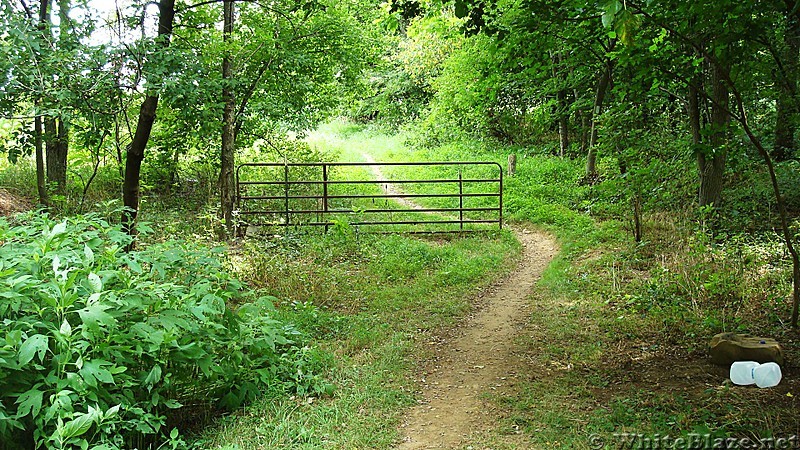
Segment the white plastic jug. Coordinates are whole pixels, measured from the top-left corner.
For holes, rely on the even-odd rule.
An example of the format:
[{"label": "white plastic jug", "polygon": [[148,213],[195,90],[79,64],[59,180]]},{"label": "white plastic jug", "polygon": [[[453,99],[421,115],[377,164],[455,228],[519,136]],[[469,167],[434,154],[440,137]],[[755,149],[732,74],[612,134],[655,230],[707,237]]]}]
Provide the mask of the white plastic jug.
[{"label": "white plastic jug", "polygon": [[761,365],[759,363],[752,361],[736,361],[731,365],[730,372],[730,378],[733,383],[739,385],[750,385],[756,383],[754,373],[755,369]]},{"label": "white plastic jug", "polygon": [[782,378],[781,370],[779,365],[773,362],[770,362],[760,365],[753,370],[753,377],[756,385],[760,388],[767,388],[777,386],[780,382]]}]

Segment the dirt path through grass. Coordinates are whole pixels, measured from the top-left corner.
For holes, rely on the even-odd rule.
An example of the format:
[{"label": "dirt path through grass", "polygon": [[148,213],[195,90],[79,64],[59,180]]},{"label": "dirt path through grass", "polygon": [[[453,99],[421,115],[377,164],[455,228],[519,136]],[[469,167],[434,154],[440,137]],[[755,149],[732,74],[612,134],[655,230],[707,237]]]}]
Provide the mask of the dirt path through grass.
[{"label": "dirt path through grass", "polygon": [[[497,426],[501,414],[486,397],[493,392],[511,392],[515,387],[517,376],[525,362],[518,356],[521,352],[516,338],[526,326],[531,313],[530,294],[545,268],[559,250],[553,237],[541,232],[519,229],[515,233],[523,246],[523,252],[519,265],[511,275],[489,289],[481,296],[478,309],[448,338],[427,343],[433,347],[434,356],[418,380],[423,399],[420,404],[410,410],[402,424],[404,440],[397,448],[401,450],[461,448],[470,444],[476,436]],[[399,203],[408,208],[420,209],[419,205],[406,199],[398,198]],[[386,180],[379,166],[370,166],[377,180]],[[387,194],[398,195],[402,193],[388,185],[381,185]],[[376,162],[367,154],[361,154],[369,164]]]},{"label": "dirt path through grass", "polygon": [[479,310],[456,330],[456,334],[444,342],[429,343],[438,347],[426,374],[419,381],[424,399],[419,405],[411,409],[402,425],[405,438],[397,449],[434,449],[461,448],[472,442],[472,438],[495,427],[501,414],[486,398],[486,394],[494,391],[513,392],[522,363],[516,338],[527,323],[531,313],[529,296],[542,272],[559,249],[553,237],[540,232],[521,230],[516,233],[524,248],[519,266],[509,277],[486,292],[481,300]]},{"label": "dirt path through grass", "polygon": [[[405,198],[400,197],[392,199],[404,207],[410,209],[422,209],[422,206]],[[381,188],[387,195],[398,195],[403,194],[393,184],[386,183],[381,184]],[[373,165],[369,168],[377,180],[388,180],[378,165]],[[375,159],[367,153],[361,153],[362,156],[367,164],[376,164]]]}]

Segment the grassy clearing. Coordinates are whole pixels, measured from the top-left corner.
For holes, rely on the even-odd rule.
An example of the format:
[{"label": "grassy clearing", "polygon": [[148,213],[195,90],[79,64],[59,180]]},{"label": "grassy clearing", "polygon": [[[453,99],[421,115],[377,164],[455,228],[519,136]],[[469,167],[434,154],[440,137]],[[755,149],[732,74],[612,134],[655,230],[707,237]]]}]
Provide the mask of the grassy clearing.
[{"label": "grassy clearing", "polygon": [[286,301],[280,308],[289,320],[317,338],[315,342],[331,365],[324,375],[337,387],[331,396],[320,398],[267,398],[226,419],[213,431],[206,433],[205,444],[214,449],[234,445],[241,449],[278,448],[389,448],[398,438],[396,428],[402,410],[414,401],[408,379],[415,360],[421,357],[417,343],[426,342],[431,334],[450,326],[470,309],[470,296],[492,279],[509,269],[508,255],[519,251],[518,243],[508,234],[429,239],[400,236],[362,235],[357,242],[353,237],[331,233],[324,236],[283,237],[280,241],[250,241],[234,262],[242,275],[253,285]]}]

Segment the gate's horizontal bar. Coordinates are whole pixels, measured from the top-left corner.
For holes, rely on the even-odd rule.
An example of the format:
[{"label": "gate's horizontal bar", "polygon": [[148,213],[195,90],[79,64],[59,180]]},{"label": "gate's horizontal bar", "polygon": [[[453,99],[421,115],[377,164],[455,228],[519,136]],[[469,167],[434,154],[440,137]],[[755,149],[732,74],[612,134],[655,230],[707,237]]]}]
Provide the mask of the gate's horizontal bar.
[{"label": "gate's horizontal bar", "polygon": [[461,179],[419,180],[366,180],[344,181],[242,181],[238,183],[241,185],[278,185],[283,186],[288,185],[319,185],[326,184],[330,185],[347,184],[417,184],[450,183],[482,183],[499,182],[502,180],[498,179]]},{"label": "gate's horizontal bar", "polygon": [[[485,208],[431,208],[409,209],[367,209],[363,210],[341,209],[332,209],[324,210],[320,209],[312,210],[290,210],[289,214],[342,214],[365,213],[417,213],[440,212],[481,212],[500,211],[499,207],[487,207]],[[286,214],[286,210],[255,210],[253,211],[239,211],[239,214],[244,215],[273,214]]]},{"label": "gate's horizontal bar", "polygon": [[468,165],[493,165],[502,168],[499,163],[484,161],[458,161],[444,162],[440,161],[438,162],[347,162],[315,163],[244,163],[239,165],[239,167],[283,167],[287,166],[292,167],[319,167],[326,166],[330,167],[335,166],[425,166]]},{"label": "gate's horizontal bar", "polygon": [[[491,223],[501,223],[496,219],[494,220],[453,220],[431,221],[371,221],[349,222],[348,225],[407,225],[430,224],[468,224]],[[270,225],[279,226],[335,226],[335,222],[307,222],[303,223],[275,223]]]},{"label": "gate's horizontal bar", "polygon": [[[471,197],[500,197],[500,193],[471,193],[459,194],[387,194],[365,195],[331,195],[327,196],[328,199],[364,199],[399,198],[448,198]],[[239,200],[270,200],[317,199],[321,200],[326,197],[317,195],[287,196],[241,196]]]}]

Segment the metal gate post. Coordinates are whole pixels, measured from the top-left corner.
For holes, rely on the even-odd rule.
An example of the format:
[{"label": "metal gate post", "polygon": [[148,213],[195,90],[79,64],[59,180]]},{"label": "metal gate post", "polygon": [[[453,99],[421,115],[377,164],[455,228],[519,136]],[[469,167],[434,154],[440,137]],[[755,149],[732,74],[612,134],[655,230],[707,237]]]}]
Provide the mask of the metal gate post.
[{"label": "metal gate post", "polygon": [[325,223],[324,228],[326,234],[329,230],[327,211],[328,213],[328,177],[327,164],[323,163],[322,167],[323,179],[323,219]]},{"label": "metal gate post", "polygon": [[285,203],[285,208],[286,226],[288,227],[290,223],[289,195],[289,167],[287,162],[285,161],[284,165],[284,169]]},{"label": "metal gate post", "polygon": [[[240,166],[236,168],[235,173],[236,192],[235,199],[235,211],[241,211],[241,190],[239,170],[242,168]],[[234,220],[234,236],[239,236],[240,230],[240,226],[241,220]]]},{"label": "metal gate post", "polygon": [[459,190],[459,220],[460,230],[464,230],[464,219],[463,214],[464,210],[463,197],[463,181],[462,170],[459,166],[458,172]]},{"label": "metal gate post", "polygon": [[503,188],[504,190],[503,183],[503,170],[501,166],[499,169],[499,197],[498,201],[499,207],[499,217],[498,221],[499,225],[499,229],[502,230],[503,226]]}]

